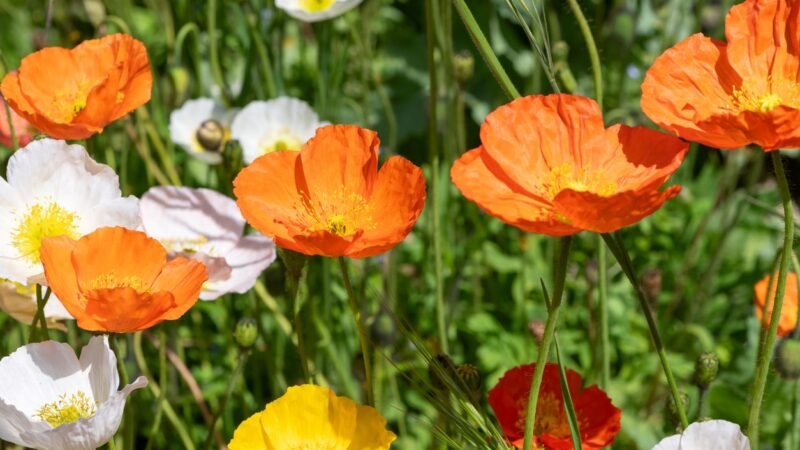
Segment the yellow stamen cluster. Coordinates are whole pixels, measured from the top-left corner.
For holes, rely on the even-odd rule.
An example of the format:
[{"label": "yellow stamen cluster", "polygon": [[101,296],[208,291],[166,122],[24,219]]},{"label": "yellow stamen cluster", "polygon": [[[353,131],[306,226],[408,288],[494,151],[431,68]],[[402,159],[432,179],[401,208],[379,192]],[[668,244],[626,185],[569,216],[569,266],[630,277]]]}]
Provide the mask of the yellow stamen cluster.
[{"label": "yellow stamen cluster", "polygon": [[307,12],[314,13],[325,11],[329,9],[337,0],[300,0],[299,5],[301,8]]},{"label": "yellow stamen cluster", "polygon": [[55,121],[63,123],[70,123],[86,106],[87,98],[91,88],[90,84],[88,80],[81,80],[69,88],[60,89],[54,93],[51,108],[51,112]]},{"label": "yellow stamen cluster", "polygon": [[140,293],[149,291],[150,285],[140,278],[135,276],[119,276],[113,272],[109,272],[101,275],[91,281],[89,284],[89,289],[111,289],[127,287],[135,290]]},{"label": "yellow stamen cluster", "polygon": [[[567,437],[571,435],[562,400],[551,393],[541,393],[538,399],[536,417],[534,427],[534,435],[539,436],[545,434],[557,437]],[[518,429],[524,429],[528,399],[526,395],[524,398],[520,397],[516,402],[517,407],[520,412],[516,425]]]},{"label": "yellow stamen cluster", "polygon": [[261,142],[261,147],[262,155],[276,151],[283,151],[288,150],[295,151],[299,151],[303,145],[303,141],[299,139],[288,129],[283,129],[264,138]]},{"label": "yellow stamen cluster", "polygon": [[84,392],[80,391],[72,395],[63,394],[57,401],[43,405],[33,416],[45,422],[46,422],[54,428],[80,420],[91,418],[96,413],[96,405]]},{"label": "yellow stamen cluster", "polygon": [[319,231],[326,231],[333,234],[344,237],[352,235],[361,230],[367,231],[375,228],[376,224],[372,216],[371,207],[365,198],[359,194],[350,192],[342,188],[331,194],[324,194],[312,200],[306,199],[301,199],[299,210],[305,214],[299,219],[306,223],[308,231],[312,232]]},{"label": "yellow stamen cluster", "polygon": [[78,229],[79,218],[76,214],[65,209],[55,203],[34,204],[20,220],[12,233],[12,241],[21,256],[28,261],[36,265],[40,260],[40,249],[43,240],[50,237],[67,236],[73,239],[79,238]]},{"label": "yellow stamen cluster", "polygon": [[203,249],[203,247],[209,240],[204,236],[199,236],[199,235],[193,238],[175,238],[159,239],[160,243],[166,248],[174,252],[180,252],[188,254],[198,253],[202,248],[204,253],[210,253],[211,249]]},{"label": "yellow stamen cluster", "polygon": [[747,111],[761,113],[767,113],[780,106],[786,106],[791,108],[800,109],[800,85],[796,81],[792,81],[781,78],[770,77],[766,79],[747,79],[731,93],[731,101],[735,109],[739,111]]},{"label": "yellow stamen cluster", "polygon": [[565,189],[570,189],[581,192],[590,192],[605,197],[613,195],[617,189],[616,183],[612,182],[600,170],[589,170],[582,168],[577,168],[569,164],[563,164],[552,169],[549,175],[542,185],[546,198],[550,200],[554,198],[560,192]]}]

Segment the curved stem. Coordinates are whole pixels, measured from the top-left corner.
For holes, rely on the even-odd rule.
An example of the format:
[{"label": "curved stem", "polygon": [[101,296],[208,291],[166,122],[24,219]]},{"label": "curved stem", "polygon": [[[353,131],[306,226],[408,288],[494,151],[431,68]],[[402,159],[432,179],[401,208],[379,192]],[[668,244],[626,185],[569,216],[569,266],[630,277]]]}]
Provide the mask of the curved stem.
[{"label": "curved stem", "polygon": [[667,379],[679,418],[684,429],[688,426],[688,421],[686,413],[682,403],[680,393],[669,363],[664,345],[659,332],[657,324],[651,308],[644,291],[637,279],[629,254],[624,246],[623,241],[613,234],[601,234],[612,253],[615,257],[629,281],[633,286],[641,307],[645,316],[653,343],[659,356],[663,371]]},{"label": "curved stem", "polygon": [[442,273],[442,261],[440,228],[439,219],[439,151],[438,126],[438,76],[435,59],[436,45],[434,10],[436,5],[435,0],[426,0],[425,5],[427,44],[427,58],[429,77],[429,116],[428,143],[429,157],[431,161],[431,200],[432,204],[431,213],[431,230],[434,258],[434,273],[437,328],[442,352],[448,353],[449,349],[446,326],[444,296]]},{"label": "curved stem", "polygon": [[555,263],[553,296],[548,303],[548,313],[544,333],[540,347],[529,394],[525,419],[524,450],[532,450],[533,446],[535,418],[539,394],[543,378],[544,370],[548,360],[549,352],[556,330],[566,275],[566,269],[571,241],[571,235],[559,239],[559,249]]},{"label": "curved stem", "polygon": [[337,258],[339,265],[344,285],[348,295],[348,302],[356,324],[359,336],[360,344],[364,362],[365,380],[365,388],[367,399],[367,404],[371,406],[374,405],[374,396],[372,382],[371,352],[368,335],[361,316],[361,310],[356,300],[349,276],[346,262],[343,257]]},{"label": "curved stem", "polygon": [[575,16],[589,52],[593,75],[595,98],[599,105],[601,110],[603,106],[603,92],[602,69],[599,58],[599,55],[595,41],[587,20],[578,4],[577,0],[567,0],[572,11]]},{"label": "curved stem", "polygon": [[516,98],[520,97],[520,93],[512,83],[508,75],[500,63],[497,57],[464,0],[453,0],[453,3],[462,21],[474,43],[488,67],[490,71],[497,80],[503,90],[509,98]]},{"label": "curved stem", "polygon": [[750,435],[751,446],[753,450],[759,450],[759,427],[760,413],[776,335],[784,298],[788,268],[791,260],[794,232],[793,211],[791,195],[779,151],[772,151],[771,155],[784,213],[784,237],[783,248],[779,267],[775,297],[773,302],[769,328],[766,333],[764,345],[760,352],[756,369],[756,373],[752,391],[751,404],[747,430]]}]

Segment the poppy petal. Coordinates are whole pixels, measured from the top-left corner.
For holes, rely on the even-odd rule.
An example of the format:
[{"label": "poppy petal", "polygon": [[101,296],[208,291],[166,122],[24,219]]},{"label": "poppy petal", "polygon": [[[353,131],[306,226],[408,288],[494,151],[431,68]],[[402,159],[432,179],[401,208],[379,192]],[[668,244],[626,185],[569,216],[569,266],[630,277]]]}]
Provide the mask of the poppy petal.
[{"label": "poppy petal", "polygon": [[208,273],[205,265],[198,261],[179,257],[169,261],[158,275],[151,287],[152,292],[169,292],[173,294],[175,306],[163,315],[164,320],[176,320],[185,314],[197,301],[204,282],[208,280]]}]

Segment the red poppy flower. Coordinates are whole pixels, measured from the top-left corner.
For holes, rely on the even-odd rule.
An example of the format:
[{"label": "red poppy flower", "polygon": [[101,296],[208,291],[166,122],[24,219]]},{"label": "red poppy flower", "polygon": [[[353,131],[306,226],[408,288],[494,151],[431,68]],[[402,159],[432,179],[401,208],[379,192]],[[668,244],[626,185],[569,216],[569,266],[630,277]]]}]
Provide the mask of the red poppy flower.
[{"label": "red poppy flower", "polygon": [[688,150],[688,144],[674,137],[645,128],[620,125],[604,128],[600,108],[593,100],[583,97],[559,94],[546,96],[535,95],[518,99],[490,113],[481,127],[481,146],[464,154],[451,168],[451,178],[462,194],[492,215],[509,224],[526,231],[556,236],[575,234],[580,231],[611,232],[632,224],[653,213],[665,202],[678,194],[680,186],[673,186],[663,191],[658,190],[679,166]]},{"label": "red poppy flower", "polygon": [[[796,328],[798,315],[798,282],[796,273],[787,273],[785,292],[778,325],[778,336],[783,337],[787,336]],[[770,296],[769,304],[767,307],[767,291],[769,287],[770,279],[770,275],[766,275],[754,286],[756,313],[758,318],[764,328],[768,328],[770,324],[772,309],[772,305],[776,296],[776,287],[774,282]],[[777,282],[777,273],[775,279]]]},{"label": "red poppy flower", "polygon": [[54,47],[45,48],[25,57],[18,70],[8,73],[3,80],[0,89],[11,107],[20,115],[44,133],[57,139],[84,139],[102,131],[105,126],[149,101],[151,94],[152,77],[146,50],[142,43],[128,35],[114,34],[98,39],[84,41],[73,49]]},{"label": "red poppy flower", "polygon": [[423,208],[425,199],[425,182],[421,169],[402,157],[390,157],[378,172],[379,140],[375,132],[351,125],[336,125],[319,128],[315,137],[309,140],[300,151],[278,151],[265,154],[241,171],[234,181],[234,190],[240,210],[248,222],[261,232],[272,237],[277,245],[304,254],[334,257],[345,256],[358,258],[371,256],[385,252],[403,240],[414,225]]},{"label": "red poppy flower", "polygon": [[[574,371],[566,369],[567,381],[578,421],[583,450],[597,450],[611,444],[620,429],[621,411],[613,405],[605,392],[595,385],[583,389],[581,376]],[[495,387],[490,390],[488,400],[508,440],[519,449],[523,447],[526,410],[535,364],[529,364],[515,367],[506,372]],[[536,421],[534,425],[534,444],[542,446],[545,450],[573,450],[572,441],[561,389],[559,367],[555,364],[546,364],[537,406]]]},{"label": "red poppy flower", "polygon": [[755,143],[765,150],[800,147],[800,2],[794,0],[749,0],[732,8],[727,16],[725,30],[727,42],[718,41],[699,34],[692,35],[658,57],[646,75],[642,88],[641,106],[646,115],[662,127],[686,139],[717,148],[735,148]]}]

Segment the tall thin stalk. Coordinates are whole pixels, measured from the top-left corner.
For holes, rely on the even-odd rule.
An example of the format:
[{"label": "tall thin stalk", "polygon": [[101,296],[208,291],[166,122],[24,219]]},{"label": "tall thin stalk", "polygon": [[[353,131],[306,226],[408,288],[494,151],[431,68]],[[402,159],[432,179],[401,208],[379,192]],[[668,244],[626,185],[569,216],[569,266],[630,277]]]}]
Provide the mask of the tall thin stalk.
[{"label": "tall thin stalk", "polygon": [[769,327],[766,334],[763,348],[760,349],[752,391],[751,400],[751,405],[747,429],[753,450],[759,450],[759,429],[760,413],[775,341],[784,298],[787,274],[793,250],[794,226],[792,201],[787,179],[779,151],[772,151],[771,155],[784,213],[784,238],[778,274],[775,298],[772,307]]},{"label": "tall thin stalk", "polygon": [[372,378],[371,350],[367,331],[362,318],[361,310],[356,299],[349,276],[346,262],[344,258],[340,257],[338,261],[343,281],[348,297],[348,302],[356,324],[362,353],[364,362],[365,383],[365,388],[368,405],[374,405],[374,394]]}]

